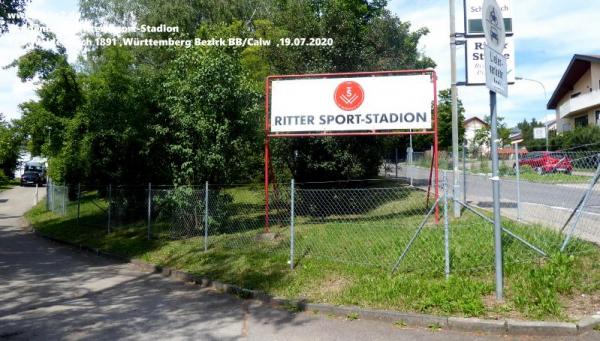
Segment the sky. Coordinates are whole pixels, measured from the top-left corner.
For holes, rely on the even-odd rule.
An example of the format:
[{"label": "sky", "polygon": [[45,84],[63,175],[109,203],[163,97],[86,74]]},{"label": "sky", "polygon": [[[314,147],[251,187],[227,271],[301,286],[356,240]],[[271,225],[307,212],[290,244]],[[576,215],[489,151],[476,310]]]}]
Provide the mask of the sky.
[{"label": "sky", "polygon": [[[498,96],[498,112],[510,127],[525,119],[535,118],[542,121],[546,117],[554,117],[554,112],[545,109],[547,102],[574,54],[600,54],[597,35],[600,30],[600,21],[597,17],[600,12],[600,1],[596,0],[512,0],[513,29],[515,33],[516,59],[515,74],[520,77],[537,80],[545,86],[531,81],[518,81],[509,87],[509,98]],[[439,76],[438,85],[440,89],[450,88],[449,7],[449,0],[389,0],[388,8],[402,20],[411,22],[413,28],[427,27],[431,32],[422,39],[419,47],[422,53],[432,58],[437,64],[436,70]],[[58,39],[67,49],[70,62],[75,62],[81,49],[80,32],[90,28],[89,24],[79,21],[78,0],[33,0],[28,6],[26,16],[42,21],[57,35]],[[16,69],[0,69],[0,111],[9,119],[20,118],[18,104],[36,97],[34,90],[36,85],[32,83],[22,83],[16,76]],[[0,66],[7,65],[23,53],[21,46],[35,40],[36,32],[11,27],[11,32],[0,36]],[[465,117],[478,116],[482,118],[489,113],[489,98],[487,89],[483,86],[469,87],[460,86],[457,92],[465,107]],[[459,82],[464,80],[464,47],[459,46],[457,52]],[[457,32],[463,32],[463,0],[456,0]]]}]

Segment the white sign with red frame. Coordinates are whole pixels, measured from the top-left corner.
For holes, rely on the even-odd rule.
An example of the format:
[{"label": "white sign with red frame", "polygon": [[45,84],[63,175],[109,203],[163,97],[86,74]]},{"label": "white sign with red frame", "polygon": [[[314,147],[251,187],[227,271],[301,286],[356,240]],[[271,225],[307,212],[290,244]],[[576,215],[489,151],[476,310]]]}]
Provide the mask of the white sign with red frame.
[{"label": "white sign with red frame", "polygon": [[434,85],[430,74],[418,75],[399,75],[306,79],[276,79],[271,82],[271,90],[269,131],[275,133],[312,132],[336,132],[379,131],[421,129],[431,129],[433,125],[432,118],[432,105],[434,98]]}]

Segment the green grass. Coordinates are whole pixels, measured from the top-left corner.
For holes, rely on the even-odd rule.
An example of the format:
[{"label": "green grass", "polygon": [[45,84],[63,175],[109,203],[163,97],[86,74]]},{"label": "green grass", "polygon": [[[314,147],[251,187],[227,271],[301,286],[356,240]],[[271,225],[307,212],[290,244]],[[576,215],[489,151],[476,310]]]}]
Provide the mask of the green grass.
[{"label": "green grass", "polygon": [[[538,174],[534,172],[524,172],[520,174],[520,178],[522,181],[526,181],[538,183],[555,184],[574,184],[589,183],[592,178],[589,176],[585,176],[570,174],[572,175],[561,173]],[[512,172],[505,176],[511,179],[516,180],[516,175]]]},{"label": "green grass", "polygon": [[10,189],[16,186],[19,186],[20,184],[19,180],[10,180],[10,181],[3,183],[0,184],[0,192]]},{"label": "green grass", "polygon": [[[28,213],[27,217],[40,232],[65,240],[90,246],[123,256],[142,259],[159,265],[181,269],[199,275],[288,298],[301,298],[316,302],[446,315],[489,317],[521,315],[526,318],[568,320],[565,304],[575,295],[599,293],[600,289],[600,253],[594,245],[576,239],[570,245],[570,251],[578,255],[571,257],[556,253],[546,260],[507,235],[503,236],[505,265],[506,305],[499,306],[488,303],[494,292],[493,277],[494,247],[491,225],[470,214],[450,221],[451,233],[451,276],[447,281],[444,276],[443,228],[430,219],[400,265],[398,273],[391,274],[391,269],[422,219],[425,208],[425,195],[418,191],[405,191],[400,195],[381,195],[359,214],[343,214],[343,209],[325,215],[301,213],[303,209],[308,211],[309,193],[298,194],[296,228],[295,271],[289,270],[289,229],[285,222],[285,207],[274,200],[272,210],[274,240],[259,241],[255,238],[263,232],[262,197],[258,188],[246,187],[223,190],[233,198],[228,207],[228,223],[219,225],[212,221],[208,252],[204,252],[204,240],[202,236],[173,240],[170,236],[170,224],[167,219],[153,224],[153,240],[146,240],[146,223],[142,220],[124,223],[109,234],[106,233],[106,218],[102,211],[106,204],[92,193],[83,198],[81,208],[81,226],[76,225],[74,203],[69,204],[67,216],[63,217],[45,211],[43,202]],[[505,220],[506,227],[549,253],[555,253],[561,241],[561,235],[539,226],[526,226]]]}]

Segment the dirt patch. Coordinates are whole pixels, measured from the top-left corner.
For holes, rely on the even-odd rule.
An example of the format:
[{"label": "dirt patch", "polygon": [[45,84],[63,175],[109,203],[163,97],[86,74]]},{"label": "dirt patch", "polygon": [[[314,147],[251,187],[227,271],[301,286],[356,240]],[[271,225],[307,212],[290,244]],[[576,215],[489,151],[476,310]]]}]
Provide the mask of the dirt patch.
[{"label": "dirt patch", "polygon": [[563,298],[561,303],[565,306],[565,310],[569,318],[576,320],[578,320],[585,316],[596,315],[600,310],[600,293],[589,294],[577,293],[573,297]]},{"label": "dirt patch", "polygon": [[314,300],[328,302],[331,297],[341,293],[347,287],[352,284],[351,280],[336,274],[330,274],[324,279],[319,283],[314,283],[307,287],[305,287],[304,291],[301,295],[301,297],[305,297]]},{"label": "dirt patch", "polygon": [[350,282],[348,279],[341,277],[328,277],[321,283],[320,288],[322,293],[331,294],[335,294],[340,292],[347,287]]},{"label": "dirt patch", "polygon": [[482,298],[484,306],[486,307],[486,314],[485,318],[495,320],[505,319],[526,320],[526,319],[513,305],[508,302],[501,303],[497,302],[495,294],[490,294]]}]

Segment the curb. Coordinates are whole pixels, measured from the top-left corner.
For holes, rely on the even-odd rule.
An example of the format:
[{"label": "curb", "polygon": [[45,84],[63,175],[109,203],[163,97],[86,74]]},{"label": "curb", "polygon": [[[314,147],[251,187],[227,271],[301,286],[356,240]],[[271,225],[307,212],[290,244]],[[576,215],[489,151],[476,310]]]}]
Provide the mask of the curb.
[{"label": "curb", "polygon": [[310,303],[303,300],[288,299],[273,296],[261,291],[247,289],[195,275],[179,270],[152,264],[139,259],[128,259],[86,246],[61,240],[41,233],[35,230],[24,218],[23,228],[38,236],[60,244],[87,251],[103,257],[125,263],[130,263],[139,271],[149,273],[156,273],[183,282],[189,283],[220,292],[237,296],[243,299],[253,299],[272,305],[277,308],[304,312],[309,311],[330,314],[340,317],[349,317],[394,323],[417,327],[449,329],[459,331],[501,335],[568,336],[576,336],[589,332],[600,324],[600,315],[587,316],[575,323],[538,321],[498,320],[488,320],[476,318],[449,317],[381,310],[374,310],[357,307],[332,305],[328,304]]}]

